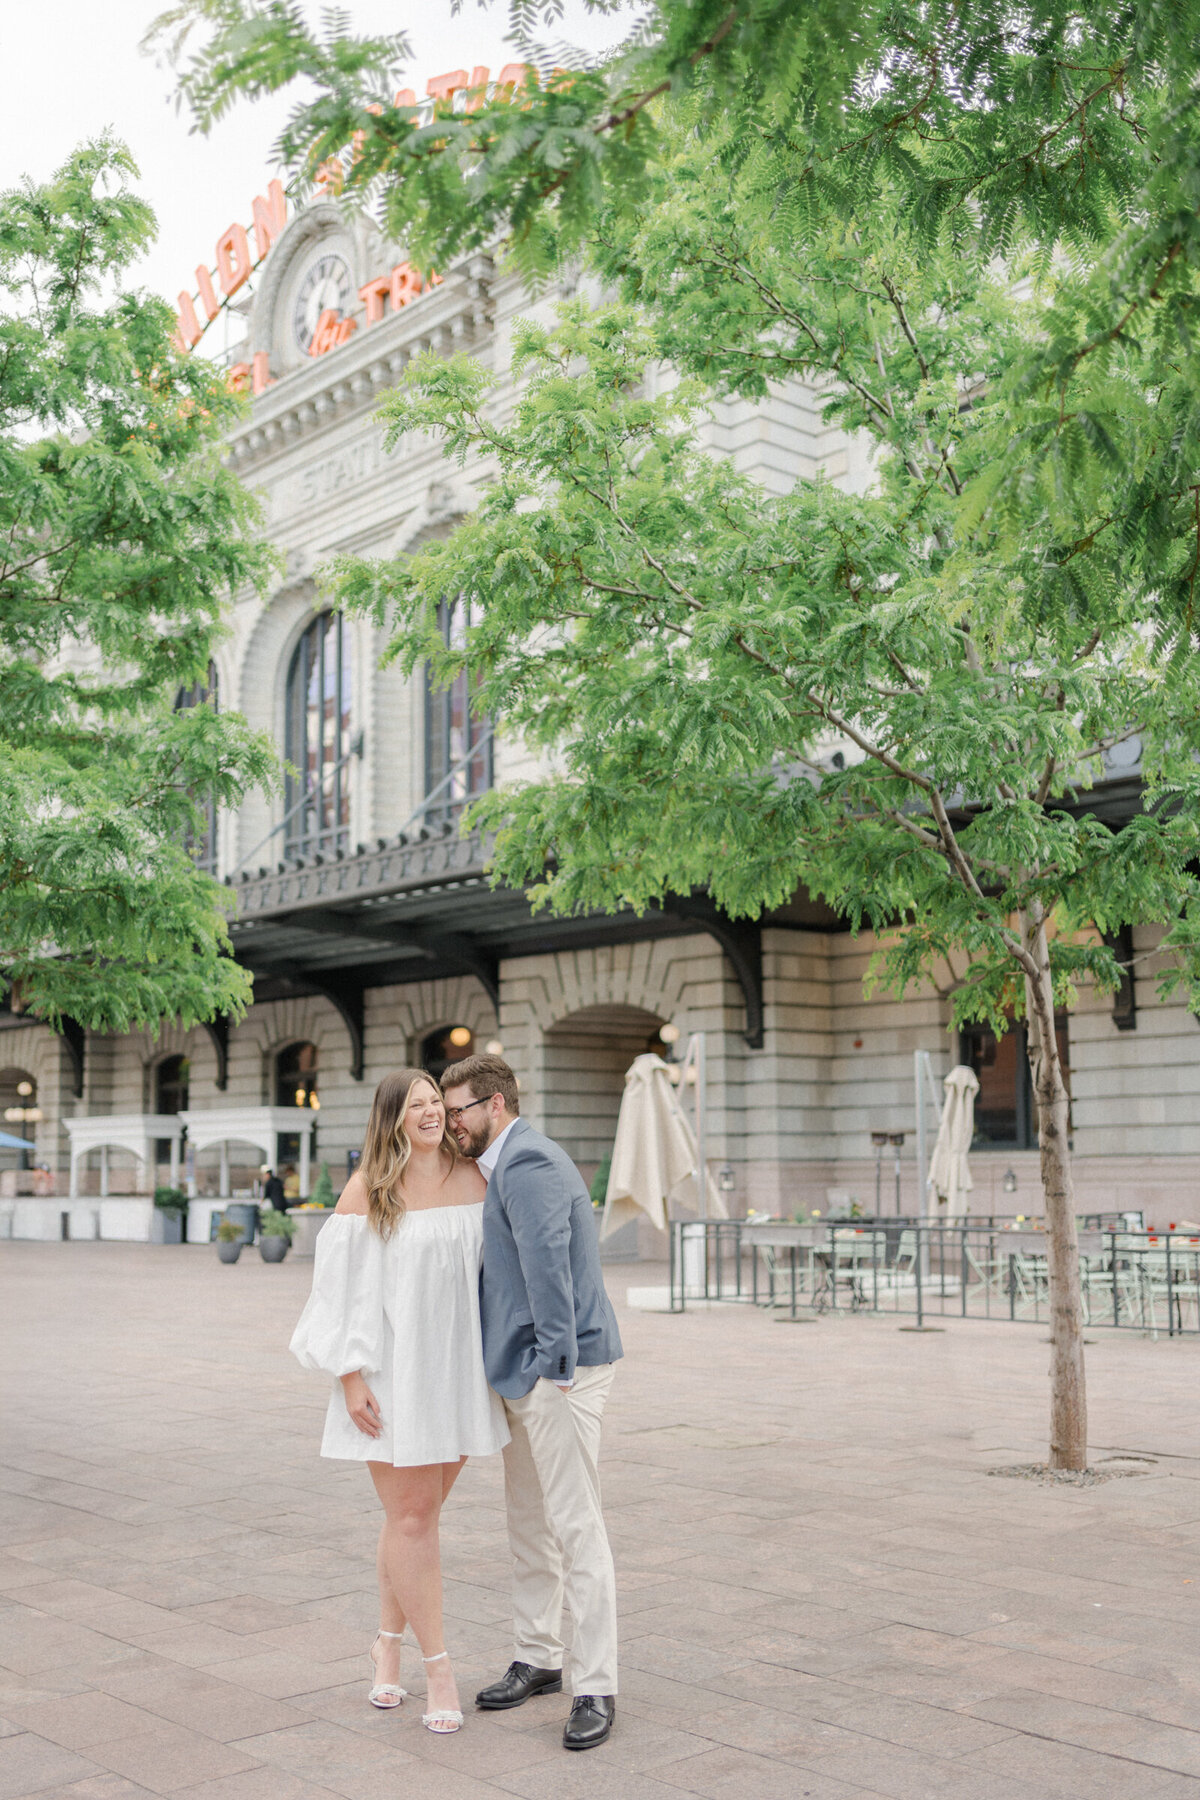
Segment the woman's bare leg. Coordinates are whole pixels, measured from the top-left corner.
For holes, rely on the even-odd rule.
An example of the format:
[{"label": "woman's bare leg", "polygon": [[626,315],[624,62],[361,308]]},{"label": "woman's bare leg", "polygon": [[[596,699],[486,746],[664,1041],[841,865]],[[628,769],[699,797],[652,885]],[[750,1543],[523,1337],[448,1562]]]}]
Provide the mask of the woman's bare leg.
[{"label": "woman's bare leg", "polygon": [[[377,1569],[380,1592],[380,1623],[384,1630],[402,1632],[410,1622],[423,1655],[430,1656],[445,1648],[442,1632],[440,1555],[438,1529],[441,1506],[466,1461],[398,1470],[387,1464],[368,1464],[385,1513],[377,1549]],[[429,1707],[458,1709],[457,1691],[448,1658],[427,1667]],[[380,1682],[399,1681],[401,1645],[398,1640],[380,1638],[374,1651]]]}]

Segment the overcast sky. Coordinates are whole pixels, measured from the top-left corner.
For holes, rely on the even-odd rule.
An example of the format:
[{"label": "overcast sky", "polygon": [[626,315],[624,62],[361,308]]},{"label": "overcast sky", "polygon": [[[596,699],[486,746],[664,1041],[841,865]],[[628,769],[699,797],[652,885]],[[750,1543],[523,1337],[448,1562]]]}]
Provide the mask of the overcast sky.
[{"label": "overcast sky", "polygon": [[[164,0],[0,0],[0,188],[15,185],[25,175],[45,180],[78,142],[110,126],[128,143],[142,171],[140,190],[154,208],[160,225],[157,243],[137,271],[136,279],[174,302],[180,287],[194,288],[194,265],[213,262],[215,240],[229,223],[249,220],[251,200],[274,171],[268,154],[291,100],[239,105],[207,138],[191,134],[189,118],[173,108],[171,70],[139,52],[139,41]],[[505,43],[508,10],[503,0],[483,11],[470,4],[452,18],[449,0],[343,0],[357,28],[367,33],[407,30],[414,52],[406,83],[422,94],[428,77],[463,66],[487,65],[494,73],[515,54]],[[566,0],[564,18],[554,35],[591,50],[605,48],[624,34],[614,20],[588,16],[581,0]]]}]

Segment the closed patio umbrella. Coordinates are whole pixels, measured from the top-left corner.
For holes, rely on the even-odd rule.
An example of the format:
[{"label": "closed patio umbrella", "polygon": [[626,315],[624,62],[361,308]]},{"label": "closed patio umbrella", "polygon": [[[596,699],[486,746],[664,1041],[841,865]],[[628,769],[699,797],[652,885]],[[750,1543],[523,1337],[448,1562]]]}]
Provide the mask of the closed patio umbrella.
[{"label": "closed patio umbrella", "polygon": [[[673,1197],[694,1200],[697,1194],[697,1152],[695,1134],[683,1110],[664,1061],[652,1052],[637,1057],[626,1074],[607,1188],[601,1238],[606,1237],[643,1211],[659,1230],[667,1229],[669,1201]],[[726,1207],[710,1174],[708,1180],[708,1207],[710,1215],[727,1216]]]},{"label": "closed patio umbrella", "polygon": [[939,1128],[930,1163],[928,1185],[936,1199],[936,1209],[931,1215],[935,1221],[960,1217],[966,1212],[966,1196],[973,1186],[968,1163],[968,1153],[974,1133],[974,1098],[980,1086],[974,1071],[965,1065],[957,1065],[944,1079],[945,1098]]}]

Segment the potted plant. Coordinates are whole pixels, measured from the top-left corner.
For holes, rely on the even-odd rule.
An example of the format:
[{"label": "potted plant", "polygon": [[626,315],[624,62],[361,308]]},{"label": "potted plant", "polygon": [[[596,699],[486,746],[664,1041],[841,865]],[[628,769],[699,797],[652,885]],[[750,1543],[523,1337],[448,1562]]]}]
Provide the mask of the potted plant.
[{"label": "potted plant", "polygon": [[612,1156],[610,1151],[601,1160],[594,1174],[590,1188],[590,1198],[594,1208],[603,1209],[605,1203],[612,1162]]},{"label": "potted plant", "polygon": [[278,1263],[284,1259],[297,1229],[296,1222],[284,1211],[271,1208],[262,1210],[260,1221],[259,1243],[260,1255],[265,1262]]},{"label": "potted plant", "polygon": [[336,1197],[334,1193],[328,1163],[322,1162],[307,1203],[308,1208],[333,1208],[336,1204]]},{"label": "potted plant", "polygon": [[185,1192],[177,1187],[159,1186],[154,1190],[154,1206],[161,1215],[162,1244],[178,1244],[186,1242],[186,1229],[188,1198]]},{"label": "potted plant", "polygon": [[243,1226],[240,1222],[222,1217],[216,1233],[218,1259],[225,1263],[236,1263],[246,1240]]}]

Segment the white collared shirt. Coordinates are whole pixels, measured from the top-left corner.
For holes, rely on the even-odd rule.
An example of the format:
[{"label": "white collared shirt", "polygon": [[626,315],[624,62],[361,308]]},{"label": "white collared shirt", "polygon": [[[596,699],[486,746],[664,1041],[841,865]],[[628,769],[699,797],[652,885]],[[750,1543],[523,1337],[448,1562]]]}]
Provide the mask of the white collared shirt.
[{"label": "white collared shirt", "polygon": [[476,1159],[477,1165],[489,1182],[497,1163],[505,1141],[517,1121],[514,1119],[496,1136],[488,1146]]}]

